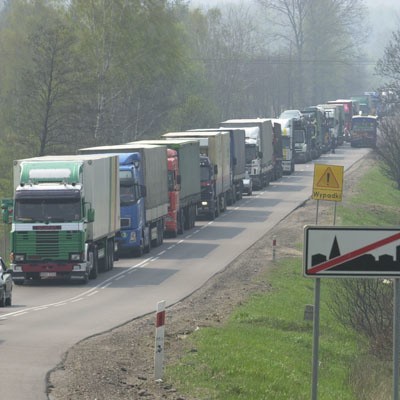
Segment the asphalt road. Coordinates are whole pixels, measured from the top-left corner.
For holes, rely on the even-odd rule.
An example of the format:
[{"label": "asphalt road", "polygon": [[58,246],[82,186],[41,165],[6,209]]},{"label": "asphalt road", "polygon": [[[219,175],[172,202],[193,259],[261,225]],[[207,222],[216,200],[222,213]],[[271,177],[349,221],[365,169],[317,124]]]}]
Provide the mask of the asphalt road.
[{"label": "asphalt road", "polygon": [[[86,285],[69,284],[50,281],[14,287],[12,307],[0,308],[0,381],[1,399],[20,400],[46,400],[45,385],[46,373],[59,363],[64,352],[75,343],[87,337],[110,329],[137,317],[154,311],[159,300],[166,300],[167,306],[185,298],[250,246],[292,211],[311,196],[314,167],[312,163],[297,164],[295,173],[271,184],[268,188],[245,197],[230,208],[215,221],[197,221],[196,227],[175,239],[167,239],[162,246],[152,250],[148,257],[123,259],[115,263],[115,268]],[[370,150],[354,149],[346,145],[337,149],[335,154],[326,154],[314,162],[320,164],[342,165],[346,170]]]}]

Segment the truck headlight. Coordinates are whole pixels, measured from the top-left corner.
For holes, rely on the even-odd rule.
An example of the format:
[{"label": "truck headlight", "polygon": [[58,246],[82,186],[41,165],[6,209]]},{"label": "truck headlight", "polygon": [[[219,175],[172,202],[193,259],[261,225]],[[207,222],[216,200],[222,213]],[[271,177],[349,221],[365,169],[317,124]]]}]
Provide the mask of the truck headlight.
[{"label": "truck headlight", "polygon": [[202,206],[207,206],[208,204],[208,202],[207,201],[203,201],[201,202]]},{"label": "truck headlight", "polygon": [[70,256],[70,260],[73,261],[80,261],[81,259],[81,254],[79,253],[71,253]]},{"label": "truck headlight", "polygon": [[25,255],[23,254],[14,254],[13,258],[15,262],[20,262],[25,260]]}]

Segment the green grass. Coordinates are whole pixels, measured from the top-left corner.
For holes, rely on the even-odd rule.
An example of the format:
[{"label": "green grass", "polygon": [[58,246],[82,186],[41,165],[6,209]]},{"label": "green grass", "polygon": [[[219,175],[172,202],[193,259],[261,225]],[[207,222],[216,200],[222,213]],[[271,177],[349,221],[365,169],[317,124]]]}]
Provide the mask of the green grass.
[{"label": "green grass", "polygon": [[[304,309],[306,304],[313,304],[314,280],[302,277],[302,259],[281,259],[264,278],[273,286],[269,293],[255,295],[232,313],[228,322],[221,328],[203,328],[195,332],[188,340],[192,349],[178,365],[166,369],[166,378],[182,393],[196,399],[296,400],[311,399],[312,352],[312,323],[304,320]],[[318,398],[322,400],[341,399],[383,400],[391,397],[391,365],[386,362],[378,361],[368,354],[365,340],[339,324],[328,309],[329,287],[335,280],[321,280],[321,311],[319,357],[319,375]],[[397,206],[400,202],[400,192],[395,190],[391,182],[381,174],[379,168],[373,166],[359,182],[357,195],[338,208],[338,214],[342,225],[391,225],[399,223],[400,215]]]},{"label": "green grass", "polygon": [[374,166],[361,178],[358,187],[358,193],[354,196],[346,201],[346,206],[338,206],[338,214],[341,225],[368,225],[372,226],[395,225],[400,224],[400,208],[398,207],[400,203],[400,191],[395,189],[395,184],[383,175],[379,166]]}]

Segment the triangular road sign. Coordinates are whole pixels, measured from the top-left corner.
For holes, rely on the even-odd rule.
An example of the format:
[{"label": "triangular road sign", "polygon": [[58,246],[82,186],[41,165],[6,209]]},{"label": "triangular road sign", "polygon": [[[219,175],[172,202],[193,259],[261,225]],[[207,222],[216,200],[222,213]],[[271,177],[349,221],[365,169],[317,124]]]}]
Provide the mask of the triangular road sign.
[{"label": "triangular road sign", "polygon": [[321,177],[320,178],[316,185],[316,187],[325,188],[339,189],[340,187],[339,183],[330,167],[327,167],[325,171]]}]

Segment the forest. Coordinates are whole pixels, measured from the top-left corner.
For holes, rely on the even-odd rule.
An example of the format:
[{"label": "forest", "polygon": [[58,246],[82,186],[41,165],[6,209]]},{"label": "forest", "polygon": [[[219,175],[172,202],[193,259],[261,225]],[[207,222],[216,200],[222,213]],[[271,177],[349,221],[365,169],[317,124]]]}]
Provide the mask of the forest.
[{"label": "forest", "polygon": [[362,0],[257,0],[257,7],[230,7],[202,9],[191,6],[188,0],[4,0],[0,12],[0,196],[11,197],[12,162],[16,159],[51,154],[74,154],[76,149],[93,145],[115,144],[147,138],[157,138],[164,132],[214,127],[227,118],[276,117],[283,109],[300,108],[369,90],[362,44],[367,30],[361,28],[366,10]]}]

